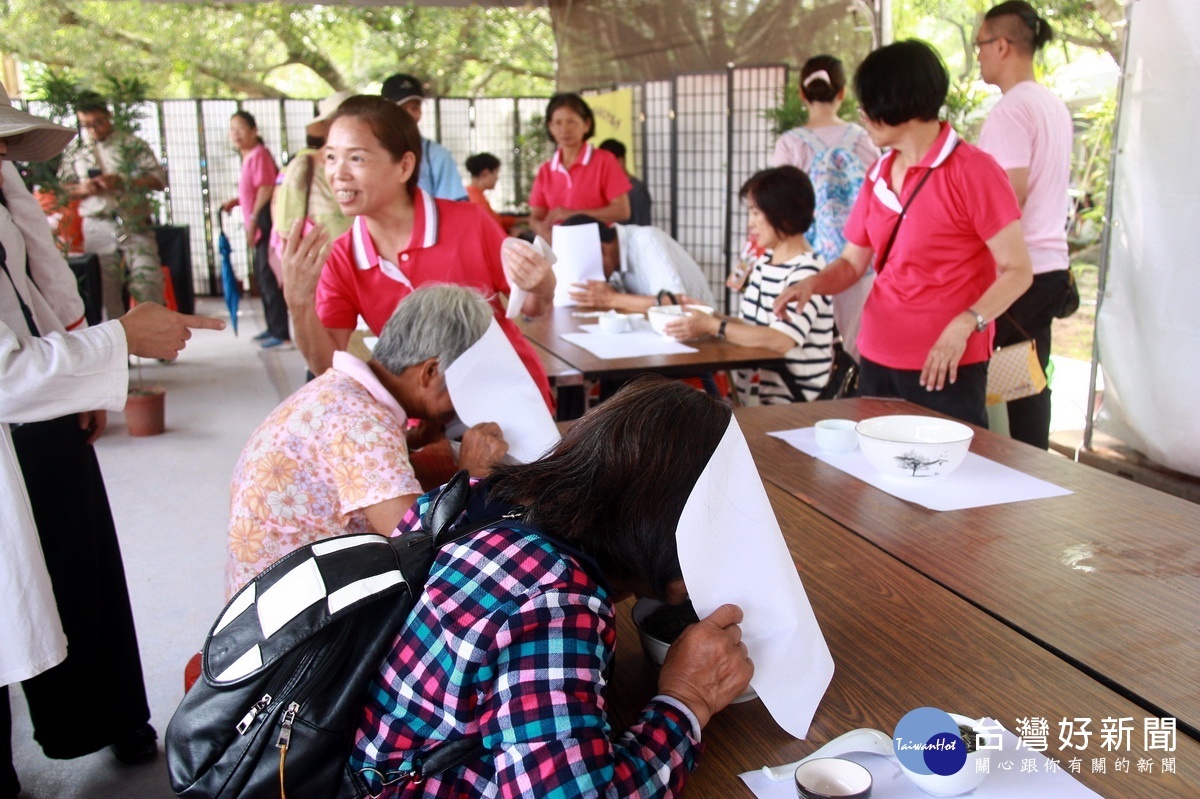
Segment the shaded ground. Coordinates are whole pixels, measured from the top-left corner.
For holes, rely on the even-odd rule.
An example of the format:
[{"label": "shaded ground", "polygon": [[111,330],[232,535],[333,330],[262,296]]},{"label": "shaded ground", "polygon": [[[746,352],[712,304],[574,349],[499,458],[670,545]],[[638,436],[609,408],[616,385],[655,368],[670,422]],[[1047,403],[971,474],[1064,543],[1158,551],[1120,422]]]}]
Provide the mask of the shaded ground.
[{"label": "shaded ground", "polygon": [[1069,318],[1055,321],[1052,328],[1052,345],[1051,352],[1057,355],[1090,362],[1092,353],[1098,279],[1098,248],[1090,248],[1072,256],[1072,266],[1080,289],[1081,301],[1079,310]]}]

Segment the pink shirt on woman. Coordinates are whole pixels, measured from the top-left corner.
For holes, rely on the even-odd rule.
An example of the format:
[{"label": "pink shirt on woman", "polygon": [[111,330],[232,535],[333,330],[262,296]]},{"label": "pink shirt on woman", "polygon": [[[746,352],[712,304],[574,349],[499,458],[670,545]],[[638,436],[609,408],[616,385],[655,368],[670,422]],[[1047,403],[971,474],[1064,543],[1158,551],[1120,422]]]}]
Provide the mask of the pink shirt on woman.
[{"label": "pink shirt on woman", "polygon": [[[265,185],[275,186],[278,170],[272,156],[263,144],[259,144],[244,158],[238,185],[239,204],[242,210],[244,224],[249,228],[254,217],[254,205],[259,188]],[[262,231],[256,231],[255,244],[262,235]]]},{"label": "pink shirt on woman", "polygon": [[[900,212],[928,171],[933,171],[912,203],[884,264],[875,263],[878,274],[863,311],[858,343],[862,356],[891,369],[919,370],[948,322],[971,307],[997,279],[997,266],[986,242],[1022,216],[1010,183],[993,158],[976,147],[960,141],[951,126],[942,122],[940,134],[920,164],[907,170],[899,197],[893,192],[890,173],[895,151],[881,157],[870,170],[845,226],[847,241],[873,250],[878,259],[898,220]],[[992,328],[970,336],[960,363],[965,365],[989,360]]]}]

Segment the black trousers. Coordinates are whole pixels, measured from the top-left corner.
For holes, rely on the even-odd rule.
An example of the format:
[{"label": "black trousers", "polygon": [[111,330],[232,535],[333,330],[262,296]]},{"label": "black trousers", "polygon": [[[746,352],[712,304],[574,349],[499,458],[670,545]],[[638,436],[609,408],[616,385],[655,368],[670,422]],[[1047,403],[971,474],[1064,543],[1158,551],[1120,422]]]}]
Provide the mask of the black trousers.
[{"label": "black trousers", "polygon": [[985,402],[987,379],[987,362],[958,366],[956,383],[946,385],[941,391],[928,391],[919,384],[921,370],[905,370],[888,368],[861,356],[861,366],[858,395],[865,397],[897,397],[972,424],[987,428],[988,422]]},{"label": "black trousers", "polygon": [[288,307],[282,289],[274,272],[269,263],[271,224],[270,207],[268,203],[259,213],[257,219],[261,236],[254,249],[254,268],[263,304],[266,327],[273,337],[283,340],[290,340]]},{"label": "black trousers", "polygon": [[[150,717],[137,641],[120,551],[103,481],[95,454],[74,415],[13,429],[15,449],[23,473],[59,613],[69,645],[65,661],[21,684],[29,707],[35,737],[48,758],[74,758],[109,746],[115,737],[141,727]],[[0,689],[0,791],[12,774],[10,714],[8,689]]]},{"label": "black trousers", "polygon": [[[1035,342],[1039,361],[1044,372],[1049,363],[1051,342],[1051,326],[1056,313],[1061,309],[1069,291],[1069,278],[1066,269],[1036,275],[1030,288],[1014,302],[1007,312],[996,319],[995,347],[1005,346],[1032,338]],[[1048,387],[1036,395],[1007,403],[1010,437],[1045,450],[1049,445],[1049,430],[1051,418],[1051,391]]]}]

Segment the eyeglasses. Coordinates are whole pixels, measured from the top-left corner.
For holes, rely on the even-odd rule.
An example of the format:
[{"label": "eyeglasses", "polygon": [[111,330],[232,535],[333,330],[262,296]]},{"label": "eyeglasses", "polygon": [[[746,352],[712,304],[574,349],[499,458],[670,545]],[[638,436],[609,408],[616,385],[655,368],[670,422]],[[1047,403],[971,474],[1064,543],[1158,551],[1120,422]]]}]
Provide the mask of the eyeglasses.
[{"label": "eyeglasses", "polygon": [[977,40],[973,43],[975,51],[980,51],[983,47],[1005,37],[996,36],[988,39],[982,40]]}]

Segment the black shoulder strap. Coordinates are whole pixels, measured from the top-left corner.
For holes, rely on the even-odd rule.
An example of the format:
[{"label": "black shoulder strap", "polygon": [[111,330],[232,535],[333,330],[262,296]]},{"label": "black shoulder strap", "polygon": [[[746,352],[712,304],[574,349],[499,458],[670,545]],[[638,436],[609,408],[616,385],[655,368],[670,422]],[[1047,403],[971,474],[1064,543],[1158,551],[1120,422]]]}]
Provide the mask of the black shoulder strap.
[{"label": "black shoulder strap", "polygon": [[[900,214],[886,245],[875,264],[876,275],[881,273],[895,241],[899,230],[905,218],[908,211],[921,189],[937,167],[931,166],[922,177],[902,207]],[[957,140],[952,148],[951,155],[957,147]]]}]

